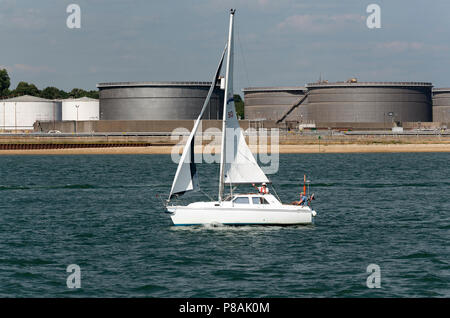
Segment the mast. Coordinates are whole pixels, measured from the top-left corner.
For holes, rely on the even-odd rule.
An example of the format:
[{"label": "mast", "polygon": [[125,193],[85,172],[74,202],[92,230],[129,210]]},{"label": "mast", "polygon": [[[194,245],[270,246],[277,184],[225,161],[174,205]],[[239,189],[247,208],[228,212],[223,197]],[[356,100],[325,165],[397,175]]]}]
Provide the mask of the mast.
[{"label": "mast", "polygon": [[[220,165],[219,191],[218,198],[221,202],[223,198],[224,186],[224,173],[226,145],[225,139],[226,133],[227,107],[229,97],[228,95],[228,91],[230,80],[232,83],[232,78],[233,74],[230,70],[232,61],[233,48],[232,44],[233,38],[233,21],[234,15],[236,10],[231,8],[230,13],[229,34],[227,48],[227,65],[225,77],[225,81],[224,104],[223,108],[222,131],[221,158]],[[231,92],[231,99],[233,96],[233,92]]]}]

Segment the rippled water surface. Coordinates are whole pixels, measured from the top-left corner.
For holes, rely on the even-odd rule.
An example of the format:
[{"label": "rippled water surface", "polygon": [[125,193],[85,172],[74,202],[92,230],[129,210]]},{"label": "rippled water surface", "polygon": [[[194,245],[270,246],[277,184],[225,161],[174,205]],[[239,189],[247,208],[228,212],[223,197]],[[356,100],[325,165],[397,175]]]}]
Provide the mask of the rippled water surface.
[{"label": "rippled water surface", "polygon": [[[156,194],[167,195],[176,167],[169,156],[158,155],[36,156],[0,156],[0,297],[286,297],[450,297],[449,251],[450,225],[450,154],[306,154],[302,155],[281,155],[279,173],[270,176],[281,199],[287,203],[297,198],[304,172],[308,174],[317,197],[313,207],[318,211],[314,226],[285,227],[174,227]],[[215,198],[217,190],[217,165],[200,165],[202,190]],[[381,270],[381,289],[369,289],[366,285],[368,264],[378,264]],[[78,264],[81,269],[81,288],[76,290],[67,289],[68,264]],[[200,192],[192,200],[203,198]]]}]

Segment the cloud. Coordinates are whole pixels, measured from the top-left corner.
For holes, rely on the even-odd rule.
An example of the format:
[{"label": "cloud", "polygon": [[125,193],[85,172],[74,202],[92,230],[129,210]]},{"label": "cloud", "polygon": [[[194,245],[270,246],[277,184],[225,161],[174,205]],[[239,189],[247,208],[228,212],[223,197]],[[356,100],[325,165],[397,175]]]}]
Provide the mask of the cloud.
[{"label": "cloud", "polygon": [[446,44],[437,44],[421,42],[395,41],[388,42],[384,42],[375,44],[375,47],[380,54],[387,54],[391,55],[398,54],[403,54],[407,53],[419,55],[424,56],[428,59],[443,58],[447,59],[448,55],[450,52],[450,45]]},{"label": "cloud", "polygon": [[35,66],[24,64],[14,64],[12,68],[14,70],[20,71],[28,73],[51,73],[55,72],[55,70],[47,66]]},{"label": "cloud", "polygon": [[41,10],[33,8],[16,8],[10,6],[9,2],[0,2],[0,26],[4,29],[27,30],[25,31],[36,30],[40,30],[48,24],[45,15]]},{"label": "cloud", "polygon": [[450,46],[445,44],[438,44],[436,45],[431,45],[429,46],[430,50],[434,52],[438,52],[448,54],[448,53],[450,50]]},{"label": "cloud", "polygon": [[290,6],[290,0],[210,0],[206,1],[200,1],[192,6],[198,11],[203,13],[208,12],[224,12],[225,8],[236,8],[238,11],[238,13],[243,9],[257,10],[261,11],[276,10],[282,9]]},{"label": "cloud", "polygon": [[426,47],[424,43],[420,42],[395,41],[390,41],[392,42],[385,42],[377,44],[377,48],[380,49],[396,52],[401,52],[414,50],[415,51],[424,49]]},{"label": "cloud", "polygon": [[282,30],[289,30],[298,31],[319,33],[320,32],[331,32],[337,29],[348,27],[352,25],[364,23],[366,17],[361,15],[353,14],[325,15],[323,14],[317,15],[305,14],[303,15],[294,15],[288,17],[277,25],[277,29]]}]

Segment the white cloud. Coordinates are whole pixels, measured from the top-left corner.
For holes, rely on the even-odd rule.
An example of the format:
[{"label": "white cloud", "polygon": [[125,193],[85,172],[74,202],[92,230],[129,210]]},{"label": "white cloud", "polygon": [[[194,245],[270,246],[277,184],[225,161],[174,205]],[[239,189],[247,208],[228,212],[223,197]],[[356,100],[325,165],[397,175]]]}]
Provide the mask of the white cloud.
[{"label": "white cloud", "polygon": [[203,12],[218,12],[222,11],[226,8],[236,8],[239,14],[241,9],[260,10],[264,11],[289,7],[291,5],[289,0],[210,0],[206,1],[201,1],[193,6],[197,10]]},{"label": "white cloud", "polygon": [[415,51],[420,50],[426,48],[425,44],[421,42],[417,42],[397,41],[392,41],[390,42],[385,42],[377,44],[377,48],[380,49],[396,52],[401,52],[415,50]]},{"label": "white cloud", "polygon": [[0,27],[4,29],[25,30],[37,30],[41,29],[47,25],[47,21],[40,9],[30,8],[27,9],[11,7],[9,2],[0,3]]},{"label": "white cloud", "polygon": [[277,25],[278,30],[288,30],[308,32],[312,33],[323,32],[331,32],[335,30],[347,27],[358,24],[363,24],[366,18],[362,15],[352,14],[326,15],[322,14],[318,15],[305,14],[303,15],[294,15],[288,17]]},{"label": "white cloud", "polygon": [[28,73],[51,73],[55,72],[55,70],[47,66],[39,66],[23,64],[14,64],[12,68],[14,70],[20,71]]}]

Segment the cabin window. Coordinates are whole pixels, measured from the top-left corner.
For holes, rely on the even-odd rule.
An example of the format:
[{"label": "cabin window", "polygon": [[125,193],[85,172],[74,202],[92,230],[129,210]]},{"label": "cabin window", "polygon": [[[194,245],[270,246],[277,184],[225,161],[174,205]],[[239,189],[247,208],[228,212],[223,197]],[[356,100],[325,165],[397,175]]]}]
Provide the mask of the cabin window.
[{"label": "cabin window", "polygon": [[249,204],[249,198],[247,197],[239,197],[235,199],[234,202],[236,204]]},{"label": "cabin window", "polygon": [[269,204],[267,200],[265,198],[261,197],[252,197],[252,203],[255,205],[265,204]]}]

